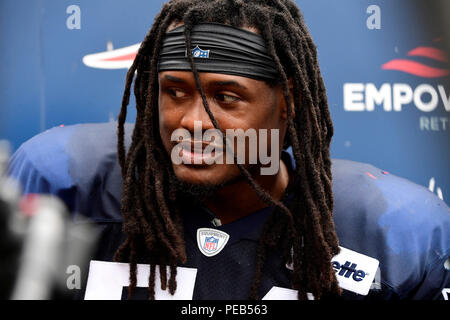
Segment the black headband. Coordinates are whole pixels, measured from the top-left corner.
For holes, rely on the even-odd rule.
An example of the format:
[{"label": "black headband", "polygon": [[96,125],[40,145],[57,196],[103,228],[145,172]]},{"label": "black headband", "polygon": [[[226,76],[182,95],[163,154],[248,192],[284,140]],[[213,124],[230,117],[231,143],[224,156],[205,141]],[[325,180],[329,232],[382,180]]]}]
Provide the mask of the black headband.
[{"label": "black headband", "polygon": [[[278,79],[278,72],[275,66],[275,63],[267,51],[264,39],[258,34],[245,30],[236,28],[228,25],[212,23],[194,25],[191,35],[192,53],[194,57],[195,65],[199,72],[206,72],[226,74],[241,76],[261,80],[274,80]],[[158,66],[158,72],[170,70],[190,71],[191,67],[186,53],[186,49],[184,33],[184,26],[180,26],[166,33],[159,57]]]}]

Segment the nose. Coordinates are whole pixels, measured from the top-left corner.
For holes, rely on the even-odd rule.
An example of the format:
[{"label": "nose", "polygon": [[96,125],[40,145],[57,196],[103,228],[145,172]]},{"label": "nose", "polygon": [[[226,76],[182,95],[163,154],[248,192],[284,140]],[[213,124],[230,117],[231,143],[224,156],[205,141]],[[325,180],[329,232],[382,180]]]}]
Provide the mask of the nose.
[{"label": "nose", "polygon": [[210,129],[214,129],[214,126],[206,110],[200,95],[198,95],[191,105],[186,108],[180,123],[181,127],[184,128],[193,134],[195,127],[197,130],[200,123],[203,131]]}]

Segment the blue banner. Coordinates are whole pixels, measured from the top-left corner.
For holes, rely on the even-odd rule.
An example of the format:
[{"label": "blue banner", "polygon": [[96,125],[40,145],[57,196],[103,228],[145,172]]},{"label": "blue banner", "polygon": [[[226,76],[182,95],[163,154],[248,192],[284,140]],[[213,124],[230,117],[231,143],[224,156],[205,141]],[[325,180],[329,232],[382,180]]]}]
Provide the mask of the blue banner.
[{"label": "blue banner", "polygon": [[[335,129],[331,152],[333,158],[342,158],[368,163],[422,185],[445,200],[450,198],[449,144],[450,108],[450,69],[448,43],[450,29],[445,14],[450,12],[448,1],[356,0],[297,1],[318,49],[318,55]],[[0,2],[0,59],[3,63],[0,79],[0,138],[10,141],[14,150],[31,137],[50,128],[78,123],[106,122],[117,119],[127,70],[133,59],[140,43],[146,35],[162,5],[163,1],[42,0],[38,1],[4,0]],[[136,115],[132,101],[128,118],[132,122]]]}]

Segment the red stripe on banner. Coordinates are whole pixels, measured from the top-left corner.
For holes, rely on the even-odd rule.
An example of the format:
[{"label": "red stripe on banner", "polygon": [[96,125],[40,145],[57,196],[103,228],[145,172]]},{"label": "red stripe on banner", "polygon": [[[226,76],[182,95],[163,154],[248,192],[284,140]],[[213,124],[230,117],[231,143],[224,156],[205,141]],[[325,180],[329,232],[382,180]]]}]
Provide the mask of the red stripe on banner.
[{"label": "red stripe on banner", "polygon": [[434,78],[446,76],[450,74],[450,70],[446,69],[442,69],[430,67],[420,63],[408,60],[400,59],[394,59],[382,65],[382,70],[395,70],[404,72],[418,76],[428,78]]},{"label": "red stripe on banner", "polygon": [[449,61],[447,56],[445,52],[439,49],[431,47],[418,47],[408,52],[408,56],[420,56],[430,58],[439,61],[443,62],[447,62]]}]

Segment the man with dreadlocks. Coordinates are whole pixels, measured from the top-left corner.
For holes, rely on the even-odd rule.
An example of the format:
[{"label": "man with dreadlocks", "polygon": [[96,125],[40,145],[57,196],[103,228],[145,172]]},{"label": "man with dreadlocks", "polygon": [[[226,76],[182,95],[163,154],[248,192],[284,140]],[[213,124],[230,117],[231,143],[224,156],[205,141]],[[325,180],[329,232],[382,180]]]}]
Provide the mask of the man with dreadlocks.
[{"label": "man with dreadlocks", "polygon": [[[164,5],[143,42],[128,73],[118,124],[118,140],[114,136],[114,124],[79,125],[52,129],[25,143],[13,157],[9,172],[23,183],[26,192],[48,192],[60,196],[72,211],[88,216],[101,227],[102,235],[98,251],[91,263],[84,298],[144,298],[231,299],[321,299],[341,297],[351,299],[439,299],[449,283],[449,218],[446,204],[424,188],[369,165],[345,160],[331,160],[329,151],[333,130],[314,43],[294,2],[289,0],[173,0]],[[276,129],[279,134],[266,139],[277,142],[267,147],[272,155],[278,155],[276,173],[261,175],[262,162],[207,163],[202,152],[213,143],[204,136],[209,129],[224,133],[229,129],[255,130],[263,141],[261,131]],[[135,125],[125,123],[133,80],[137,112]],[[173,134],[179,128],[195,136],[179,149]],[[224,152],[237,157],[223,134]],[[174,162],[173,154],[195,162]],[[245,160],[249,160],[250,148],[246,146]],[[195,134],[201,122],[200,136]]]}]

